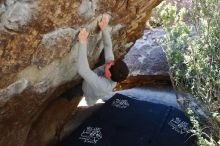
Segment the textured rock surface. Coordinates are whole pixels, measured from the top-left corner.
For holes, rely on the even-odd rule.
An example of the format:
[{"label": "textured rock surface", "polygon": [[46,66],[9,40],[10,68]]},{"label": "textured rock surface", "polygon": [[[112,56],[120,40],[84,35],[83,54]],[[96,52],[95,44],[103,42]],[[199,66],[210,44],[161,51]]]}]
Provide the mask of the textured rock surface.
[{"label": "textured rock surface", "polygon": [[[108,12],[112,17],[110,29],[113,37],[114,52],[118,58],[125,54],[127,49],[142,33],[145,25],[145,21],[150,17],[152,8],[159,4],[161,0],[76,0],[72,1],[66,0],[58,0],[54,1],[44,0],[0,0],[0,132],[0,145],[11,146],[35,145],[47,145],[55,134],[48,134],[44,140],[38,140],[36,134],[42,135],[43,131],[34,128],[42,125],[38,122],[46,123],[42,118],[49,118],[46,113],[51,113],[47,110],[57,111],[52,109],[61,106],[54,101],[63,92],[80,81],[80,77],[77,75],[76,66],[77,42],[77,34],[80,27],[87,27],[90,31],[88,54],[91,67],[97,62],[99,54],[103,48],[101,40],[101,34],[97,27],[97,21],[101,19],[101,14]],[[65,108],[72,109],[78,102],[71,102],[69,106],[64,106],[61,100],[59,103]],[[33,138],[37,141],[44,143],[31,143]],[[46,108],[51,104],[55,106],[54,108]],[[56,124],[59,128],[63,124]],[[71,110],[67,110],[68,113],[71,114]],[[69,116],[66,113],[65,118]]]},{"label": "textured rock surface", "polygon": [[165,37],[165,33],[162,28],[154,28],[156,29],[146,30],[144,31],[144,35],[139,39],[136,41],[134,45],[130,50],[125,56],[124,60],[127,64],[129,68],[130,72],[130,74],[134,76],[137,75],[164,75],[169,76],[168,71],[168,65],[166,55],[162,47],[157,42],[157,40],[162,39]]},{"label": "textured rock surface", "polygon": [[70,119],[65,125],[62,131],[61,130],[61,134],[60,138],[62,139],[67,136],[69,135],[79,126],[90,116],[97,110],[102,107],[103,103],[98,103],[100,104],[96,104],[92,106],[81,106],[77,108],[76,112],[72,115]]},{"label": "textured rock surface", "polygon": [[135,87],[150,87],[167,86],[171,86],[170,76],[169,75],[168,71],[169,69],[167,60],[166,55],[164,51],[162,46],[160,46],[157,42],[158,39],[162,39],[165,37],[165,33],[163,29],[161,28],[154,28],[156,29],[146,30],[144,31],[144,35],[139,39],[136,41],[134,45],[126,55],[125,54],[124,60],[128,66],[130,71],[130,75],[128,79],[117,86],[116,90],[127,89]]}]

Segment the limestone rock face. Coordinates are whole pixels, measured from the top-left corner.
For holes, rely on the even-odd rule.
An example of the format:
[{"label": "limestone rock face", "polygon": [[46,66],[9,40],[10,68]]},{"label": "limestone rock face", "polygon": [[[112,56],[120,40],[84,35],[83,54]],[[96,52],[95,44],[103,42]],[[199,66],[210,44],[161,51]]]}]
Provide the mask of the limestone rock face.
[{"label": "limestone rock face", "polygon": [[[152,8],[159,4],[161,0],[62,0],[0,0],[0,132],[0,145],[8,146],[39,145],[47,145],[53,136],[57,134],[56,130],[50,135],[51,130],[44,138],[42,143],[31,144],[31,138],[36,131],[40,134],[41,130],[36,130],[36,126],[40,128],[38,122],[45,121],[39,118],[47,119],[48,110],[57,111],[52,108],[46,108],[51,104],[56,103],[55,106],[70,109],[63,111],[71,113],[79,102],[73,102],[65,103],[61,102],[54,102],[64,91],[80,82],[80,78],[77,74],[76,66],[77,48],[77,37],[80,27],[86,27],[90,32],[88,50],[88,57],[91,68],[97,62],[99,55],[103,48],[103,43],[101,40],[101,34],[97,26],[97,22],[101,19],[103,13],[107,13],[111,16],[110,29],[112,35],[115,57],[121,57],[131,45],[143,32],[146,20],[150,17]],[[61,118],[51,118],[55,121],[59,120],[63,121],[66,116]],[[63,122],[59,123],[53,128],[62,127]],[[50,119],[48,125],[54,122]],[[64,104],[70,104],[68,107]]]},{"label": "limestone rock face", "polygon": [[164,49],[157,41],[157,40],[166,38],[165,37],[165,33],[163,29],[161,28],[157,28],[149,30],[145,30],[143,35],[142,38],[138,39],[128,53],[124,56],[124,60],[128,66],[130,75],[129,76],[126,80],[117,85],[116,90],[127,89],[135,87],[164,87],[171,86],[171,82],[170,80],[168,63]]},{"label": "limestone rock face", "polygon": [[164,51],[162,46],[157,42],[157,40],[166,38],[165,37],[165,33],[163,29],[161,28],[154,28],[156,29],[146,30],[144,31],[144,35],[139,39],[136,41],[134,45],[126,55],[125,54],[124,60],[128,66],[130,71],[131,76],[140,75],[160,75],[169,76],[169,69],[167,60],[166,55]]}]

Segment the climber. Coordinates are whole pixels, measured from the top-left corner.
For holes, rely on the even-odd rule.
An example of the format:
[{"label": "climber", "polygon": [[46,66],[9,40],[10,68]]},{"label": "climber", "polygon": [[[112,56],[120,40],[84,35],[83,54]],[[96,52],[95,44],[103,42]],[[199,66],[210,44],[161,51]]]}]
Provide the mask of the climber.
[{"label": "climber", "polygon": [[90,68],[88,63],[87,54],[87,41],[89,33],[90,32],[87,32],[85,28],[81,29],[79,34],[78,36],[79,40],[78,61],[77,65],[78,71],[78,72],[84,80],[83,83],[82,87],[85,98],[88,105],[92,105],[96,103],[97,100],[111,93],[115,87],[117,83],[122,81],[126,79],[128,75],[129,71],[127,65],[121,60],[114,60],[114,57],[112,49],[112,43],[110,34],[107,28],[109,21],[109,16],[104,14],[102,19],[98,24],[102,32],[102,37],[104,44],[105,65],[100,67],[93,71]]},{"label": "climber", "polygon": [[114,60],[114,56],[112,50],[112,43],[110,33],[107,29],[109,21],[109,16],[104,14],[102,19],[98,24],[102,32],[102,38],[104,43],[104,47],[105,65],[99,67],[93,71],[90,68],[88,63],[87,54],[87,44],[89,32],[84,28],[80,29],[80,32],[78,36],[79,41],[78,58],[77,66],[78,72],[84,80],[82,84],[80,84],[64,93],[64,94],[60,96],[67,99],[67,100],[71,100],[74,96],[80,96],[84,95],[87,103],[87,105],[91,105],[95,104],[97,100],[110,94],[111,94],[117,83],[122,81],[126,79],[128,75],[129,71],[127,65],[121,60]]}]

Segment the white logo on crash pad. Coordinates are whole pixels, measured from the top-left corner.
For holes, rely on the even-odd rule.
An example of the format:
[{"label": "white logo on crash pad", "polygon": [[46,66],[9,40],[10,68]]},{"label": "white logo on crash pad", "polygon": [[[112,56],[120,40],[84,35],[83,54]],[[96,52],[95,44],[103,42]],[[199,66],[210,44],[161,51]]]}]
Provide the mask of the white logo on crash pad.
[{"label": "white logo on crash pad", "polygon": [[119,99],[117,99],[112,102],[112,106],[113,106],[117,108],[121,108],[121,109],[129,107],[129,104],[127,100]]},{"label": "white logo on crash pad", "polygon": [[188,131],[188,129],[189,123],[186,122],[182,120],[178,117],[177,116],[174,120],[174,118],[168,123],[172,128],[174,130],[178,133],[181,134],[187,133]]},{"label": "white logo on crash pad", "polygon": [[85,131],[84,129],[83,132],[82,131],[81,136],[78,138],[84,140],[84,143],[89,143],[96,144],[101,138],[102,140],[102,137],[101,128],[95,127],[86,127]]}]

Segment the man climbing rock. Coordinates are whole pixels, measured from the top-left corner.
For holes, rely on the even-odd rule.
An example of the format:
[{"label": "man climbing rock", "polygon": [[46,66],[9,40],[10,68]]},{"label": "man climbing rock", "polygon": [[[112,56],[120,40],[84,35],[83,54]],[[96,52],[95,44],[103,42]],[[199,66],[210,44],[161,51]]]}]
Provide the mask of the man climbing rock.
[{"label": "man climbing rock", "polygon": [[95,104],[97,100],[111,93],[114,87],[116,86],[117,82],[120,82],[126,79],[128,75],[129,71],[127,65],[121,60],[114,61],[114,56],[112,50],[112,43],[110,34],[106,28],[107,28],[109,21],[109,16],[104,14],[102,19],[98,24],[102,32],[102,37],[104,44],[105,65],[98,68],[94,71],[91,70],[88,63],[87,54],[87,41],[89,33],[90,32],[87,32],[85,28],[81,29],[79,34],[78,36],[79,40],[78,61],[78,72],[82,77],[84,79],[82,87],[84,95],[88,105],[90,105]]},{"label": "man climbing rock", "polygon": [[94,70],[94,71],[90,69],[87,57],[87,45],[89,32],[84,28],[81,29],[79,35],[78,34],[79,43],[78,56],[77,61],[78,59],[77,66],[78,72],[84,80],[82,84],[82,85],[75,86],[73,90],[72,88],[61,96],[70,100],[75,96],[82,96],[82,91],[87,103],[87,105],[91,105],[95,104],[97,100],[110,94],[113,90],[118,82],[120,82],[126,79],[128,75],[129,71],[127,65],[121,60],[114,60],[114,57],[112,49],[112,42],[111,38],[110,33],[107,29],[109,21],[109,16],[104,14],[102,19],[98,24],[102,32],[102,38],[104,43],[104,47],[105,65],[102,66]]}]

